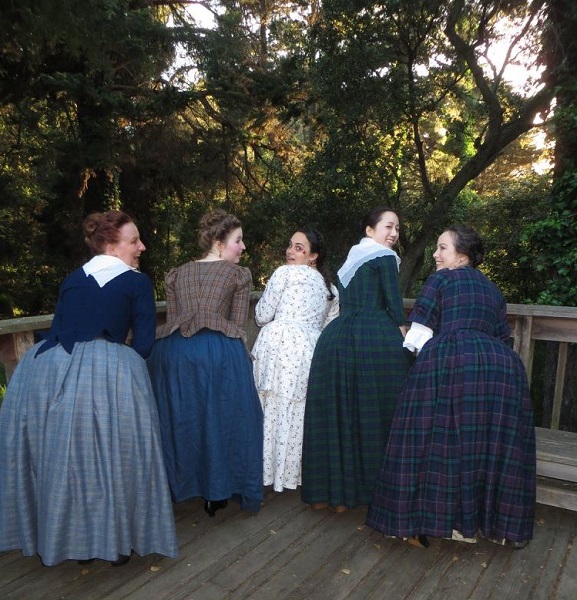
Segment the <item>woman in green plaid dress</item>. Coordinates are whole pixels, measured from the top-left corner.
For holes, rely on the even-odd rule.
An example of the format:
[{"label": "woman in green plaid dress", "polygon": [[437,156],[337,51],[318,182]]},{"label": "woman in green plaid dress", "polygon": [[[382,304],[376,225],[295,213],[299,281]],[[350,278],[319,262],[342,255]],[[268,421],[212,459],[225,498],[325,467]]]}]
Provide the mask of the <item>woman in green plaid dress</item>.
[{"label": "woman in green plaid dress", "polygon": [[340,315],[325,328],[316,345],[310,371],[305,413],[302,476],[302,500],[316,508],[329,508],[337,512],[369,503],[385,447],[398,396],[406,377],[410,361],[410,353],[402,347],[405,317],[398,279],[399,258],[392,248],[399,236],[399,221],[397,215],[387,207],[378,207],[362,220],[362,240],[352,247],[344,264],[338,272]]}]

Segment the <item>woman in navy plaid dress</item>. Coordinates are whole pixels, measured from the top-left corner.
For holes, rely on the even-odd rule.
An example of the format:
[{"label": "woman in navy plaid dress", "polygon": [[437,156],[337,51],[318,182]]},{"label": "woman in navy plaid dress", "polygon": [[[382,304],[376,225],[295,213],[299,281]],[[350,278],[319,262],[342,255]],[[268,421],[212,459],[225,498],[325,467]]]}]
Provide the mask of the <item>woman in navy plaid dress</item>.
[{"label": "woman in navy plaid dress", "polygon": [[430,276],[409,317],[412,324],[404,345],[419,353],[399,402],[366,524],[386,535],[407,538],[416,545],[428,545],[427,535],[473,542],[480,536],[518,548],[526,545],[533,535],[536,476],[534,424],[526,372],[520,358],[508,345],[510,334],[505,300],[498,288],[476,269],[483,259],[483,244],[477,232],[468,227],[460,226],[446,231],[440,236],[435,254],[437,272]]},{"label": "woman in navy plaid dress", "polygon": [[337,513],[369,502],[386,443],[386,438],[393,416],[397,398],[405,379],[411,357],[409,352],[402,347],[405,317],[398,279],[399,258],[391,248],[398,239],[399,220],[396,214],[385,207],[379,207],[364,217],[361,230],[363,237],[359,244],[352,247],[345,263],[338,272],[340,315],[323,330],[315,348],[310,371],[305,412],[301,499],[315,508],[330,508]]}]

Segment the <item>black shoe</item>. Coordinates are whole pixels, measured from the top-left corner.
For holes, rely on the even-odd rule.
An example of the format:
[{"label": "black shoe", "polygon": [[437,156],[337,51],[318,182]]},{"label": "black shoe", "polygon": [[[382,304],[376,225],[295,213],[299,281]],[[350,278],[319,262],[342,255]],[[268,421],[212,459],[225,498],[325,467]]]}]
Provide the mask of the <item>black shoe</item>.
[{"label": "black shoe", "polygon": [[518,542],[514,542],[507,539],[503,539],[485,538],[489,541],[495,544],[503,546],[508,546],[516,550],[522,549],[528,546],[530,540],[525,540]]},{"label": "black shoe", "polygon": [[93,563],[95,559],[93,558],[89,558],[91,559],[77,560],[77,564],[82,565],[88,565]]},{"label": "black shoe", "polygon": [[217,510],[223,509],[227,507],[229,501],[225,500],[214,501],[204,500],[204,509],[207,514],[211,517],[215,516]]},{"label": "black shoe", "polygon": [[132,556],[128,555],[119,554],[119,556],[117,560],[113,561],[110,562],[111,566],[114,567],[119,567],[127,564]]}]

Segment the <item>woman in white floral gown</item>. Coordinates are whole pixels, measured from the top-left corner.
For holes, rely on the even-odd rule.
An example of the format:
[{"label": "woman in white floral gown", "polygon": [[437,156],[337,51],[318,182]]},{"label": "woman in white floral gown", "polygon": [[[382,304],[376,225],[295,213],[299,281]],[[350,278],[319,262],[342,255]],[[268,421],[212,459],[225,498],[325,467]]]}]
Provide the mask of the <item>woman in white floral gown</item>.
[{"label": "woman in white floral gown", "polygon": [[303,228],[295,232],[286,251],[286,264],[278,268],[271,277],[255,310],[256,323],[262,327],[253,348],[255,380],[264,412],[264,451],[263,482],[265,486],[273,485],[274,490],[280,492],[285,488],[294,489],[301,483],[301,468],[303,427],[308,376],[315,345],[322,330],[339,313],[337,289],[330,282],[324,264],[326,249],[322,235],[313,229]]}]

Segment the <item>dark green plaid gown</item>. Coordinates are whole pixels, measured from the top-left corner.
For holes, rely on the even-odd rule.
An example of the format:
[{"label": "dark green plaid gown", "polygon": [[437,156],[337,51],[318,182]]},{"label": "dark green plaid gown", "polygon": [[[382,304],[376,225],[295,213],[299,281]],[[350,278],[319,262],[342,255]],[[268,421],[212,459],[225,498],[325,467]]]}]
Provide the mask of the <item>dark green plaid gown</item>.
[{"label": "dark green plaid gown", "polygon": [[343,505],[351,508],[369,503],[384,451],[398,396],[406,377],[410,362],[410,353],[402,347],[403,338],[398,327],[406,322],[399,288],[397,263],[394,255],[371,259],[360,267],[346,288],[339,283],[340,315],[325,328],[316,345],[309,376],[304,427],[302,478],[302,500],[307,503],[327,502],[331,506]]}]

